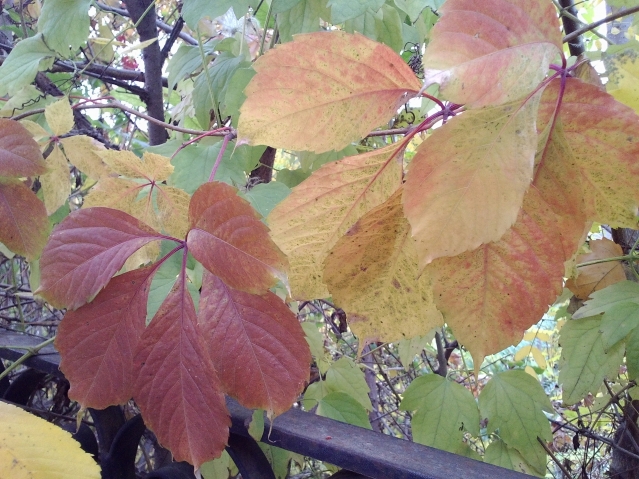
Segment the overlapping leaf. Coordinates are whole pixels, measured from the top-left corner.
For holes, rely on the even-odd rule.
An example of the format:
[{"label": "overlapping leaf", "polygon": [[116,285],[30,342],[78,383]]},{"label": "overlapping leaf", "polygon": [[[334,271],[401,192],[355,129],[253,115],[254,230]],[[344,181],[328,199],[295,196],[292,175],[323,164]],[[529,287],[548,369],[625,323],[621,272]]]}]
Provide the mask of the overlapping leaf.
[{"label": "overlapping leaf", "polygon": [[552,211],[543,201],[535,188],[529,188],[517,221],[499,241],[483,245],[477,249],[451,258],[440,258],[427,267],[426,271],[432,276],[435,302],[460,343],[469,349],[476,361],[480,362],[485,355],[494,353],[520,341],[526,329],[538,321],[562,290],[565,255],[557,229],[558,225]]},{"label": "overlapping leaf", "polygon": [[328,297],[328,291],[323,281],[323,262],[331,249],[345,232],[360,218],[369,211],[384,202],[400,187],[402,179],[402,168],[401,159],[395,156],[397,145],[391,146],[324,165],[307,180],[294,189],[292,193],[272,211],[267,219],[272,231],[273,240],[289,258],[290,264],[289,280],[293,297],[301,299]]},{"label": "overlapping leaf", "polygon": [[197,468],[203,463],[220,455],[226,444],[230,420],[215,369],[206,351],[203,338],[198,329],[195,308],[185,283],[186,279],[182,274],[142,336],[140,346],[134,360],[139,372],[135,383],[133,396],[141,411],[148,427],[153,430],[162,445],[169,448],[177,461],[187,461]]},{"label": "overlapping leaf", "polygon": [[500,104],[523,98],[537,86],[547,73],[549,64],[562,50],[562,40],[554,6],[543,0],[487,0],[479,2],[472,0],[448,0],[438,12],[442,16],[430,32],[430,39],[423,61],[425,69],[425,84],[440,83],[440,93],[448,100],[476,108],[483,106]]},{"label": "overlapping leaf", "polygon": [[15,121],[6,119],[0,119],[0,176],[5,177],[18,177],[35,176],[46,172],[46,167],[38,146],[27,129],[19,123]]},{"label": "overlapping leaf", "polygon": [[152,266],[131,271],[115,277],[109,283],[97,296],[93,301],[67,313],[59,327],[55,345],[61,355],[60,368],[72,385],[68,395],[83,406],[101,409],[111,405],[125,403],[133,396],[133,383],[137,374],[133,368],[133,357],[138,346],[139,340],[145,328],[147,301],[151,280],[158,267]]},{"label": "overlapping leaf", "polygon": [[286,305],[275,294],[268,292],[262,296],[251,294],[228,287],[220,279],[205,271],[198,323],[207,341],[209,353],[214,363],[225,392],[237,398],[245,407],[265,409],[270,414],[278,415],[287,410],[299,395],[309,378],[310,353],[297,318]]},{"label": "overlapping leaf", "polygon": [[106,285],[114,274],[120,269],[128,257],[141,247],[163,237],[144,223],[121,211],[105,208],[91,208],[79,210],[71,214],[54,229],[44,250],[40,262],[42,280],[40,287],[36,292],[57,308],[75,309],[86,303]]},{"label": "overlapping leaf", "polygon": [[605,313],[617,305],[627,302],[633,302],[639,304],[639,284],[631,281],[623,281],[610,286],[602,291],[595,292],[591,294],[591,299],[585,302],[584,306],[574,313],[573,318],[578,319]]},{"label": "overlapping leaf", "polygon": [[324,279],[336,304],[347,312],[350,327],[360,340],[360,349],[369,341],[381,341],[388,342],[412,338],[443,324],[443,319],[434,305],[430,278],[427,274],[419,275],[417,255],[413,239],[410,234],[410,226],[404,216],[401,202],[402,188],[385,202],[367,213],[338,241],[325,260]]},{"label": "overlapping leaf", "polygon": [[[620,261],[612,261],[608,262],[590,265],[578,268],[578,274],[576,278],[572,278],[565,284],[579,299],[587,299],[592,292],[600,290],[608,286],[625,280],[626,278],[623,267]],[[622,256],[623,252],[620,246],[609,240],[604,238],[600,240],[591,240],[589,244],[591,251],[590,253],[582,254],[577,257],[577,264],[591,261]]]},{"label": "overlapping leaf", "polygon": [[207,269],[220,278],[230,287],[255,294],[261,294],[274,284],[277,278],[285,281],[286,258],[269,237],[268,228],[260,221],[260,217],[247,201],[239,197],[236,189],[224,183],[214,182],[202,185],[193,195],[189,208],[190,231],[188,233],[187,242],[190,252]]},{"label": "overlapping leaf", "polygon": [[398,108],[420,89],[421,85],[410,68],[390,48],[372,41],[363,36],[334,31],[300,35],[291,43],[281,45],[258,59],[254,66],[257,73],[246,88],[247,99],[241,109],[238,137],[254,144],[265,144],[276,147],[322,152],[341,149],[354,140],[358,140],[393,116]]}]

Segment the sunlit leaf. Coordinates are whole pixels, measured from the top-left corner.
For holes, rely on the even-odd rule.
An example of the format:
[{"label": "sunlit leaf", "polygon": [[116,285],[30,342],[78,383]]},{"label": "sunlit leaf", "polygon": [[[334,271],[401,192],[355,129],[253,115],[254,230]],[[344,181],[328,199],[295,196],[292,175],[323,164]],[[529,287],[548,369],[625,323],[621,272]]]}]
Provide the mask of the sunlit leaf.
[{"label": "sunlit leaf", "polygon": [[120,269],[128,257],[138,249],[148,243],[160,239],[161,235],[140,221],[121,211],[105,208],[80,209],[72,213],[54,229],[44,250],[40,262],[42,281],[40,287],[36,292],[56,307],[74,309],[86,303],[106,285],[114,274]]},{"label": "sunlit leaf", "polygon": [[101,479],[100,468],[93,458],[81,449],[79,443],[71,437],[71,434],[56,425],[5,402],[0,402],[0,422],[2,426],[0,433],[0,469],[5,477],[15,479]]},{"label": "sunlit leaf", "polygon": [[617,377],[624,352],[623,343],[619,343],[605,352],[601,331],[601,317],[592,317],[569,321],[561,328],[559,343],[562,348],[560,371],[558,382],[563,386],[563,402],[569,405],[575,404],[586,396],[590,392],[595,394],[601,386],[604,378],[613,379]]},{"label": "sunlit leaf", "polygon": [[324,279],[334,300],[347,314],[349,325],[360,341],[360,348],[370,341],[392,342],[421,335],[437,326],[443,325],[443,319],[434,305],[430,277],[426,274],[419,275],[417,254],[408,222],[404,217],[401,201],[402,193],[401,188],[384,203],[364,215],[337,243],[325,260]]},{"label": "sunlit leaf", "polygon": [[323,280],[323,263],[330,250],[350,227],[367,212],[384,202],[400,187],[402,179],[401,158],[395,157],[397,145],[391,146],[364,154],[346,158],[323,166],[308,179],[293,190],[291,194],[271,212],[267,220],[271,228],[274,241],[288,257],[290,264],[289,280],[293,297],[301,299],[322,298],[329,294]]},{"label": "sunlit leaf", "polygon": [[58,329],[55,344],[61,355],[60,368],[72,385],[68,396],[85,407],[103,409],[111,405],[126,403],[133,396],[133,384],[136,375],[133,366],[133,358],[145,326],[147,300],[152,276],[158,268],[148,267],[128,272],[113,278],[92,302],[66,314]]},{"label": "sunlit leaf", "polygon": [[0,176],[7,177],[14,177],[35,176],[46,172],[46,166],[38,145],[33,139],[28,130],[22,125],[16,121],[5,119],[0,119]]},{"label": "sunlit leaf", "polygon": [[140,346],[134,360],[139,369],[133,396],[143,415],[146,424],[155,434],[162,445],[169,448],[177,461],[187,461],[197,468],[203,463],[220,456],[226,445],[230,420],[215,369],[206,351],[203,337],[198,329],[195,309],[185,283],[186,279],[182,276],[142,335]]},{"label": "sunlit leaf", "polygon": [[286,258],[269,237],[267,227],[260,221],[260,217],[247,201],[239,197],[235,188],[224,183],[212,182],[203,185],[193,194],[189,209],[190,230],[187,239],[189,250],[208,270],[220,278],[230,287],[252,293],[262,293],[275,284],[276,277],[285,281]]},{"label": "sunlit leaf", "polygon": [[403,60],[388,47],[371,41],[363,36],[334,31],[296,36],[294,42],[281,45],[258,59],[254,66],[257,73],[246,88],[247,99],[242,107],[237,136],[254,144],[266,144],[274,147],[321,152],[343,148],[349,143],[359,139],[394,115],[398,107],[419,90],[420,82]]},{"label": "sunlit leaf", "polygon": [[425,84],[440,83],[440,93],[448,100],[476,108],[482,106],[500,104],[523,98],[537,86],[546,75],[550,63],[562,50],[562,41],[555,6],[543,0],[495,0],[478,2],[474,0],[447,0],[438,12],[441,16],[431,31],[428,45],[423,59]]},{"label": "sunlit leaf", "polygon": [[[534,120],[538,102],[531,98],[524,106],[514,103],[467,112],[452,119],[421,144],[410,165],[403,199],[406,215],[411,224],[413,235],[417,241],[417,250],[421,268],[438,257],[457,255],[491,241],[497,241],[516,220],[524,194],[531,182],[537,141]],[[452,226],[464,224],[464,235],[441,234]]]},{"label": "sunlit leaf", "polygon": [[[621,261],[611,261],[577,268],[578,276],[567,281],[566,285],[579,299],[587,299],[592,292],[600,290],[608,286],[625,280],[626,276]],[[623,252],[619,245],[605,238],[598,240],[590,240],[589,245],[591,252],[583,254],[577,256],[577,264],[583,263],[591,261],[622,256]]]},{"label": "sunlit leaf", "polygon": [[200,329],[206,338],[210,354],[225,392],[237,398],[245,407],[265,409],[270,414],[278,415],[287,410],[297,398],[309,378],[310,353],[301,327],[296,317],[281,299],[269,292],[262,296],[255,295],[229,288],[220,279],[205,271],[198,321]]},{"label": "sunlit leaf", "polygon": [[540,383],[522,370],[508,370],[494,375],[488,382],[479,396],[479,407],[482,415],[488,419],[488,433],[498,431],[499,437],[509,446],[515,448],[532,467],[539,473],[543,473],[546,468],[546,452],[538,442],[537,437],[545,441],[552,440],[550,425],[543,411],[552,412],[552,407],[546,394]]}]

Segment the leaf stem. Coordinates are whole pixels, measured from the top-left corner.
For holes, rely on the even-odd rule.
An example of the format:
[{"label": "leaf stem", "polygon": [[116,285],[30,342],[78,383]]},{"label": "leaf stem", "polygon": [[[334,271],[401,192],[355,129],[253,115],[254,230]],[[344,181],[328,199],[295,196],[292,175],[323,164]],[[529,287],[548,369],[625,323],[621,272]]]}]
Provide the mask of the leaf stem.
[{"label": "leaf stem", "polygon": [[594,260],[582,263],[576,265],[577,268],[582,267],[598,264],[609,262],[618,261],[634,261],[639,260],[639,255],[633,254],[629,254],[627,255]]},{"label": "leaf stem", "polygon": [[[39,344],[31,347],[25,348],[27,351],[19,358],[5,369],[0,375],[0,380],[7,376],[10,372],[14,370],[22,364],[27,360],[33,356],[38,355],[39,351],[43,348],[53,343],[55,339],[55,336]],[[0,345],[0,348],[9,349],[18,349],[18,347],[14,348],[10,346]]]},{"label": "leaf stem", "polygon": [[223,142],[213,167],[208,181],[210,182],[214,180],[216,172],[218,168],[226,149],[229,142],[232,139],[237,135],[232,131],[227,133],[224,137]]}]

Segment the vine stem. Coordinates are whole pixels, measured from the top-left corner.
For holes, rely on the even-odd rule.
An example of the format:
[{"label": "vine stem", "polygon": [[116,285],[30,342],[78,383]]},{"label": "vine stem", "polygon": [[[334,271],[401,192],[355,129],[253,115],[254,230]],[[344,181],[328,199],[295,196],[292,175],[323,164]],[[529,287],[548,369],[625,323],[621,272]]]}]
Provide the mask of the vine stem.
[{"label": "vine stem", "polygon": [[599,264],[608,262],[619,261],[626,261],[639,260],[639,256],[632,254],[627,255],[594,260],[582,263],[576,265],[577,268],[582,267]]},{"label": "vine stem", "polygon": [[208,181],[210,182],[214,180],[215,175],[229,142],[231,139],[235,138],[236,135],[234,131],[232,131],[225,134],[222,145],[219,152],[215,163],[213,167]]},{"label": "vine stem", "polygon": [[27,351],[19,358],[5,369],[0,375],[0,380],[7,376],[10,372],[14,370],[28,359],[38,354],[41,349],[53,343],[55,339],[55,336],[39,344],[38,345],[26,348],[22,346],[16,346],[0,345],[0,348],[11,349],[26,349]]},{"label": "vine stem", "polygon": [[563,42],[565,43],[569,42],[580,35],[589,31],[603,24],[625,16],[630,15],[636,12],[639,12],[639,5],[633,7],[627,8],[617,12],[615,12],[599,20],[585,26],[563,37]]}]

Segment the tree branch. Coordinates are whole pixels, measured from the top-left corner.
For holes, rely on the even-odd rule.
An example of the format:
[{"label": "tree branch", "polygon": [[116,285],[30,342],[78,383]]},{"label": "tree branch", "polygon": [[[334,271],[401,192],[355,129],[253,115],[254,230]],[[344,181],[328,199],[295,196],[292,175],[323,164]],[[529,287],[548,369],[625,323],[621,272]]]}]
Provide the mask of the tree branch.
[{"label": "tree branch", "polygon": [[634,13],[639,12],[639,5],[633,7],[624,9],[613,13],[607,16],[602,19],[587,25],[570,33],[563,38],[563,43],[570,42],[575,38],[585,33],[594,29],[602,24],[610,22],[614,20]]},{"label": "tree branch", "polygon": [[[564,32],[569,35],[578,30],[578,25],[575,20],[577,16],[577,10],[572,0],[558,0],[562,8],[561,17],[564,28]],[[581,35],[577,35],[577,36],[568,41],[569,50],[571,55],[576,57],[585,52],[585,49]],[[567,16],[564,12],[571,14]],[[565,38],[563,42],[566,42]]]}]

